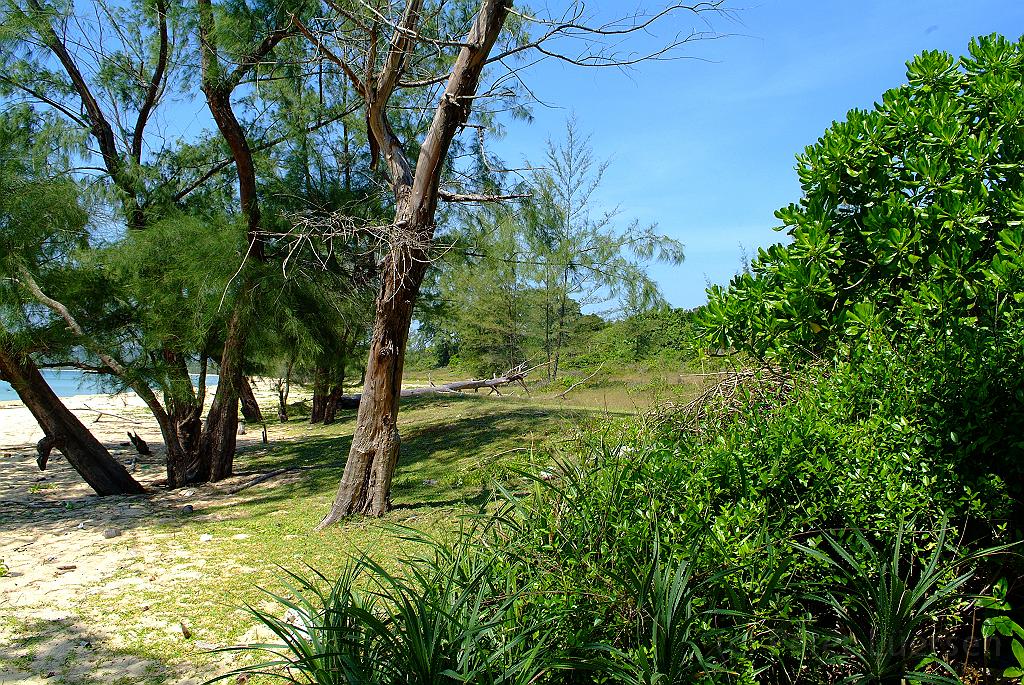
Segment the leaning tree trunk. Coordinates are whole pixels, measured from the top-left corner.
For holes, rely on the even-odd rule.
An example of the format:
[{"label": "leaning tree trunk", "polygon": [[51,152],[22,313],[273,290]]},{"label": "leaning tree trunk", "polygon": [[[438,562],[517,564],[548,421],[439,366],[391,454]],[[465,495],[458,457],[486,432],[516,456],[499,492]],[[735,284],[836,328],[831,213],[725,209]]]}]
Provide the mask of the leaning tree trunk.
[{"label": "leaning tree trunk", "polygon": [[242,414],[246,421],[252,423],[264,423],[264,418],[260,406],[255,396],[251,381],[248,377],[243,376],[241,380],[239,399],[240,398]]},{"label": "leaning tree trunk", "polygon": [[69,463],[99,495],[131,495],[144,493],[144,489],[89,431],[81,422],[60,400],[46,382],[36,366],[27,355],[20,355],[4,346],[0,346],[0,376],[10,383],[22,401],[31,412],[46,436],[41,446],[40,461],[45,464],[43,452],[55,447],[64,455]]}]

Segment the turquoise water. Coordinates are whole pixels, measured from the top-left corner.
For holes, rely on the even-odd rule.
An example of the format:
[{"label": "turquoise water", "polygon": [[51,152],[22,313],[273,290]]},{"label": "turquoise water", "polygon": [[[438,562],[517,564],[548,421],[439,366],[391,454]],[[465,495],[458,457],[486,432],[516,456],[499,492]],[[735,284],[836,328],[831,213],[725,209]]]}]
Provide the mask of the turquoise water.
[{"label": "turquoise water", "polygon": [[[68,397],[73,395],[111,393],[116,391],[117,387],[107,375],[91,373],[70,369],[48,370],[42,370],[42,374],[50,386],[59,397]],[[0,381],[0,401],[20,399],[8,383]],[[212,374],[207,376],[206,383],[207,387],[216,386],[219,376]],[[192,375],[193,384],[198,384],[198,375]]]}]

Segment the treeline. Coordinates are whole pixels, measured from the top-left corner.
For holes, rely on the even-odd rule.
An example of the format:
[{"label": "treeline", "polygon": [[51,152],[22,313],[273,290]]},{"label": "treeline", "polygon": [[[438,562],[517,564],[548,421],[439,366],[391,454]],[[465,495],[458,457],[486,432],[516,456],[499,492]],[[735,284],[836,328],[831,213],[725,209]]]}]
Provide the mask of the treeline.
[{"label": "treeline", "polygon": [[[678,369],[698,363],[708,352],[708,343],[697,324],[702,311],[659,306],[627,316],[610,320],[596,314],[582,314],[576,304],[566,318],[566,332],[559,352],[561,369],[584,370],[606,365],[610,370],[631,368]],[[420,369],[451,367],[460,371],[487,376],[530,362],[539,364],[549,360],[541,314],[544,310],[542,306],[535,306],[524,315],[514,355],[499,336],[476,334],[487,325],[480,321],[493,310],[480,311],[477,318],[449,334],[418,346],[415,338],[410,354],[412,365]],[[557,379],[553,369],[546,377]]]},{"label": "treeline", "polygon": [[591,335],[606,326],[607,317],[629,318],[666,307],[665,300],[646,269],[653,261],[679,265],[683,259],[683,244],[656,232],[656,225],[642,226],[636,221],[622,221],[620,209],[603,207],[599,193],[607,164],[594,158],[589,137],[582,134],[576,121],[569,120],[563,141],[549,141],[545,158],[516,189],[522,196],[518,203],[461,213],[458,232],[445,237],[453,246],[432,277],[412,344],[419,364],[454,365],[473,373],[488,375],[543,362],[548,378],[556,378],[567,360],[572,364]]}]

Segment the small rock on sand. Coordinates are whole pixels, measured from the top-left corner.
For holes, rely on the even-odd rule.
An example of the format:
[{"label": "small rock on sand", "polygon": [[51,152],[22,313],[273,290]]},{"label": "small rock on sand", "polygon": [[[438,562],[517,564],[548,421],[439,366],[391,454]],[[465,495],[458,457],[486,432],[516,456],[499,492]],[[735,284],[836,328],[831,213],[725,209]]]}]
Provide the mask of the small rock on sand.
[{"label": "small rock on sand", "polygon": [[103,531],[103,538],[109,539],[117,537],[122,535],[122,530],[115,528],[108,528]]}]

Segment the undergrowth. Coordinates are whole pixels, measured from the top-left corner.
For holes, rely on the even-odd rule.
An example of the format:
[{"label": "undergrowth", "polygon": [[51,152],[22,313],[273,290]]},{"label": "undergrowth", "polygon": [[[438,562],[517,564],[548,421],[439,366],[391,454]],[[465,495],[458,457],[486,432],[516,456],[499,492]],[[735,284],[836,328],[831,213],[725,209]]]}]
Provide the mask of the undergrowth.
[{"label": "undergrowth", "polygon": [[338,573],[292,574],[275,610],[252,612],[281,638],[279,645],[246,646],[273,654],[263,669],[316,683],[601,683],[821,683],[956,682],[965,650],[983,654],[975,624],[992,612],[973,598],[1019,568],[1011,551],[1015,502],[997,470],[950,468],[963,455],[942,448],[936,432],[945,430],[933,403],[924,403],[919,376],[895,354],[879,352],[861,359],[809,367],[792,374],[746,374],[726,402],[708,395],[696,423],[681,415],[654,415],[615,429],[594,430],[561,451],[544,471],[509,469],[491,504],[467,519],[455,539],[433,540],[407,530],[419,551],[396,570],[359,557]]}]

